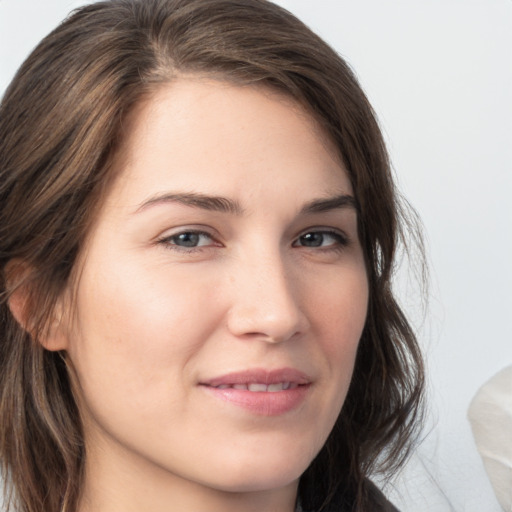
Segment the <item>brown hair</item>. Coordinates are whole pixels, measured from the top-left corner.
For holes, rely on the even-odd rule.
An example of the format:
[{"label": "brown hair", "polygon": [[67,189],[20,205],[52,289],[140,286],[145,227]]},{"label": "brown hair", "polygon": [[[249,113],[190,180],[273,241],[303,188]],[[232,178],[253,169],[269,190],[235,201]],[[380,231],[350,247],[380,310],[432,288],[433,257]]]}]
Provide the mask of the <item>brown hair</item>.
[{"label": "brown hair", "polygon": [[[79,414],[72,392],[64,354],[46,351],[39,342],[51,320],[56,301],[65,290],[95,209],[113,177],[111,165],[127,113],[156,87],[185,72],[208,74],[239,84],[257,84],[276,89],[298,100],[318,119],[335,144],[348,171],[358,206],[359,230],[366,261],[370,291],[368,315],[358,351],[353,379],[343,409],[325,446],[302,477],[299,490],[304,508],[321,508],[336,494],[339,501],[345,499],[350,510],[372,509],[372,498],[365,484],[367,477],[379,469],[389,473],[402,464],[421,414],[423,367],[415,336],[393,296],[390,283],[403,220],[390,169],[387,153],[374,113],[349,67],[331,48],[288,12],[265,0],[113,0],[88,5],[76,11],[40,43],[19,70],[0,104],[0,458],[11,496],[22,512],[75,512],[80,494],[85,453]],[[21,327],[9,310],[9,298],[19,285],[28,290],[25,308],[29,326]]]}]

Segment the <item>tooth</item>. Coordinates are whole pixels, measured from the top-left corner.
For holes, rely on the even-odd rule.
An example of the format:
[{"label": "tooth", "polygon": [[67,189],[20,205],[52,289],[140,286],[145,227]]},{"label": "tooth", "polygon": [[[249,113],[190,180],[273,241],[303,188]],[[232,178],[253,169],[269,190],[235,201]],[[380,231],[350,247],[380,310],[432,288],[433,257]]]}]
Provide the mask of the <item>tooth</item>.
[{"label": "tooth", "polygon": [[252,392],[263,392],[267,391],[267,385],[258,383],[252,383],[247,386],[247,389]]},{"label": "tooth", "polygon": [[290,387],[291,383],[290,382],[286,382],[284,383],[283,384],[283,390],[288,390]]},{"label": "tooth", "polygon": [[221,385],[217,386],[217,389],[227,389],[229,386],[226,384]]},{"label": "tooth", "polygon": [[233,387],[234,389],[241,390],[247,390],[248,388],[246,384],[234,384]]},{"label": "tooth", "polygon": [[276,383],[278,384],[274,384],[268,385],[267,391],[271,392],[275,392],[282,391],[284,388],[284,383]]}]

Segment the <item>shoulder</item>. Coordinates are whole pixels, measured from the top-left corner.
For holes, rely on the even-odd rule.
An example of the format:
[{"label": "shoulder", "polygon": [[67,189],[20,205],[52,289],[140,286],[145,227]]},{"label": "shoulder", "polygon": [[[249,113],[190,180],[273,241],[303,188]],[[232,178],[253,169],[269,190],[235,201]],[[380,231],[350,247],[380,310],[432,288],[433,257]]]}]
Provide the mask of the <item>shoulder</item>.
[{"label": "shoulder", "polygon": [[366,483],[366,492],[370,502],[372,505],[372,512],[399,512],[397,508],[389,501],[387,499],[384,495],[371,481],[367,480]]},{"label": "shoulder", "polygon": [[[371,480],[365,480],[363,487],[364,504],[365,502],[364,512],[400,512],[385,496]],[[355,504],[353,500],[349,506],[346,500],[342,498],[341,500],[334,500],[330,508],[324,512],[353,512]]]},{"label": "shoulder", "polygon": [[[365,480],[362,489],[364,505],[363,508],[364,512],[400,512],[370,480]],[[333,495],[328,504],[318,508],[314,506],[306,506],[302,507],[300,503],[297,505],[296,512],[354,512],[356,505],[356,500],[354,494],[350,493],[349,495],[345,492],[338,492]]]}]

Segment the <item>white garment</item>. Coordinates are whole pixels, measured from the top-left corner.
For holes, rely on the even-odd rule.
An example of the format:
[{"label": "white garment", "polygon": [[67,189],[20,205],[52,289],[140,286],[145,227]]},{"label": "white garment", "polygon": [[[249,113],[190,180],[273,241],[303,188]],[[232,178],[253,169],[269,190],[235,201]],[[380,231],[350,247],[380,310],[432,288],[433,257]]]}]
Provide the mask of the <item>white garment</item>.
[{"label": "white garment", "polygon": [[512,512],[512,365],[499,372],[480,388],[470,404],[468,415],[477,447],[498,500],[504,511]]}]

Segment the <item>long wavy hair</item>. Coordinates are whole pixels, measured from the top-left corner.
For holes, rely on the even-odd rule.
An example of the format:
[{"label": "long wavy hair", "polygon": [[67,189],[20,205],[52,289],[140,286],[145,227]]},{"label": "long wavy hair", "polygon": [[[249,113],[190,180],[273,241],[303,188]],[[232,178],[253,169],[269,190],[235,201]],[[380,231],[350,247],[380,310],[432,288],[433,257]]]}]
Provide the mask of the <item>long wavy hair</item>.
[{"label": "long wavy hair", "polygon": [[[74,512],[79,502],[86,454],[79,411],[72,389],[72,375],[68,370],[65,353],[46,351],[40,342],[49,326],[56,302],[69,284],[70,276],[94,216],[114,176],[111,164],[119,145],[124,120],[134,107],[161,85],[187,72],[207,75],[236,84],[265,87],[280,91],[301,104],[319,121],[334,144],[348,172],[357,203],[359,231],[366,262],[369,285],[368,315],[358,350],[353,378],[344,406],[326,444],[301,478],[299,492],[304,509],[328,507],[333,497],[347,503],[347,510],[371,510],[372,496],[366,484],[368,476],[382,470],[387,476],[401,465],[409,450],[421,415],[424,378],[422,360],[415,336],[393,295],[391,285],[398,245],[410,226],[395,189],[385,145],[373,111],[349,66],[322,40],[287,11],[265,0],[110,0],[79,8],[41,42],[21,67],[0,103],[0,454],[8,502],[22,512]],[[26,325],[19,325],[8,306],[18,288],[24,288]]]}]

